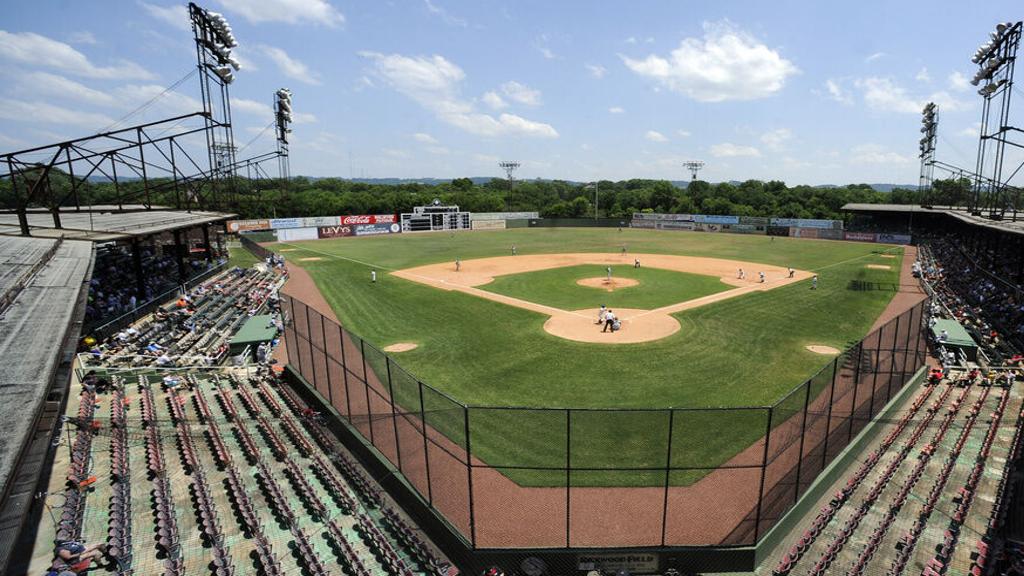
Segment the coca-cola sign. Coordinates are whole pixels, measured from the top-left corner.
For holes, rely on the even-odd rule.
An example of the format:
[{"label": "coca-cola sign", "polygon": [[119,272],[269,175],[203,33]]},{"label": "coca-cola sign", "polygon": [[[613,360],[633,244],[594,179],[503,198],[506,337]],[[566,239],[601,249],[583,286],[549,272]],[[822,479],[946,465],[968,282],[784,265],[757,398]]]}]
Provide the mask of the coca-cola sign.
[{"label": "coca-cola sign", "polygon": [[341,219],[341,225],[377,224],[388,224],[395,223],[396,219],[394,214],[387,215],[361,215],[343,216]]}]

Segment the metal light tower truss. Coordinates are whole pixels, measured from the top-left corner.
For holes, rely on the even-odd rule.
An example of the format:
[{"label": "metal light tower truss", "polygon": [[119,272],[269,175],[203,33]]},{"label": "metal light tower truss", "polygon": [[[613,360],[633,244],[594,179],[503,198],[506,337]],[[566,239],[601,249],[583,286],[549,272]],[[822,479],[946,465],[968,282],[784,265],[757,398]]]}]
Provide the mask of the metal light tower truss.
[{"label": "metal light tower truss", "polygon": [[506,173],[509,187],[506,210],[511,212],[512,208],[512,194],[514,182],[513,172],[520,167],[520,163],[517,161],[500,161],[499,165]]},{"label": "metal light tower truss", "polygon": [[929,102],[922,111],[922,124],[921,131],[923,135],[919,143],[920,157],[921,161],[919,185],[919,191],[923,194],[924,204],[931,204],[930,200],[934,170],[935,152],[937,138],[938,110],[934,102]]},{"label": "metal light tower truss", "polygon": [[696,181],[698,173],[705,165],[705,161],[695,160],[689,161],[684,161],[682,166],[686,169],[691,173],[691,181]]},{"label": "metal light tower truss", "polygon": [[976,86],[981,86],[978,92],[983,98],[982,118],[975,174],[984,178],[976,178],[972,210],[977,213],[987,210],[988,216],[993,219],[1002,219],[1010,208],[1015,220],[1020,199],[1007,185],[1024,165],[1024,161],[1005,178],[1006,144],[1023,149],[1024,144],[1011,138],[1020,135],[1021,129],[1011,125],[1011,103],[1016,55],[1020,44],[1023,22],[1000,23],[990,35],[990,40],[979,47],[971,61],[980,66],[971,83]]},{"label": "metal light tower truss", "polygon": [[286,88],[281,88],[275,94],[274,110],[275,114],[275,128],[280,178],[286,182],[290,179],[289,148],[289,135],[292,131],[291,127],[292,119],[292,91]]},{"label": "metal light tower truss", "polygon": [[190,2],[188,6],[195,40],[202,99],[204,112],[207,116],[207,145],[214,192],[218,193],[225,187],[233,197],[234,191],[233,183],[236,148],[233,135],[229,93],[228,86],[234,81],[234,72],[240,69],[239,61],[230,53],[238,44],[229,25],[222,15],[202,8]]}]

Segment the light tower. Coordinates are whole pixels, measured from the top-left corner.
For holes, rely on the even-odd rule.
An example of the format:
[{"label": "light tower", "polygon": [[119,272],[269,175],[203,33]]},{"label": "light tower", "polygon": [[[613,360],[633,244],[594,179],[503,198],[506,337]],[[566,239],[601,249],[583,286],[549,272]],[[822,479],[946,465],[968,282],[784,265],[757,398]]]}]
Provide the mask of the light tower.
[{"label": "light tower", "polygon": [[696,181],[698,173],[705,165],[705,161],[695,160],[692,160],[683,162],[683,167],[688,170],[691,174],[691,181]]},{"label": "light tower", "polygon": [[931,189],[933,177],[938,119],[938,110],[935,102],[929,102],[922,111],[922,124],[921,131],[923,135],[920,141],[920,152],[919,157],[921,161],[919,185],[919,191],[923,193],[922,204],[931,204]]},{"label": "light tower", "polygon": [[286,88],[282,88],[275,92],[275,102],[274,106],[275,118],[275,126],[279,165],[279,175],[283,182],[287,182],[290,178],[289,151],[289,134],[293,131],[290,127],[292,120],[292,91]]},{"label": "light tower", "polygon": [[517,161],[500,161],[499,165],[506,173],[509,187],[507,201],[506,211],[511,212],[512,193],[514,180],[513,172],[520,167],[520,163]]}]

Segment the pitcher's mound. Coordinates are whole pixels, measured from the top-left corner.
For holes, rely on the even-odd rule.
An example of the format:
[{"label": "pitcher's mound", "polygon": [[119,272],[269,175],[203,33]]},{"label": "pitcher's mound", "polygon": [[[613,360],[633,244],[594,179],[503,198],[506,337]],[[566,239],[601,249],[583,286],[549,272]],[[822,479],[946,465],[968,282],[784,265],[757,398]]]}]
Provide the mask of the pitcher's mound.
[{"label": "pitcher's mound", "polygon": [[579,279],[576,284],[583,286],[604,289],[609,292],[619,289],[638,285],[639,281],[629,278],[613,278],[609,281],[606,277]]},{"label": "pitcher's mound", "polygon": [[809,345],[804,348],[814,353],[826,355],[833,355],[841,353],[838,349],[830,346],[822,345]]},{"label": "pitcher's mound", "polygon": [[402,352],[412,350],[418,347],[418,345],[414,343],[404,342],[393,344],[382,349],[386,352]]},{"label": "pitcher's mound", "polygon": [[889,270],[891,269],[891,266],[887,265],[872,264],[868,264],[866,267],[870,269]]}]

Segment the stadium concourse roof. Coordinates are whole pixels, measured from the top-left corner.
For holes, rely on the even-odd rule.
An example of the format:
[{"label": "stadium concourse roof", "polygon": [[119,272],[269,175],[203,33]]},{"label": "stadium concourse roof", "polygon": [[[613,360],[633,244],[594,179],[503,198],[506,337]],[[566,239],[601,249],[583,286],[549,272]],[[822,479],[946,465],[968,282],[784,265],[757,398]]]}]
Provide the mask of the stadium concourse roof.
[{"label": "stadium concourse roof", "polygon": [[[5,359],[0,364],[0,422],[4,422],[4,433],[0,435],[0,494],[6,494],[24,447],[30,435],[36,432],[34,424],[64,356],[62,348],[70,335],[72,345],[77,341],[87,284],[93,261],[93,245],[89,242],[36,238],[0,236],[0,358]],[[15,483],[12,496],[22,489]],[[35,485],[33,481],[26,489],[32,490]]]},{"label": "stadium concourse roof", "polygon": [[[49,211],[39,210],[30,211],[27,215],[31,234],[37,237],[74,239],[101,242],[122,240],[227,220],[236,216],[230,213],[176,210],[158,207],[148,210],[141,206],[126,206],[119,208],[115,206],[101,206],[83,207],[82,211],[66,208],[60,211],[61,229],[55,228],[53,216]],[[21,235],[17,214],[10,212],[0,213],[0,234]]]},{"label": "stadium concourse roof", "polygon": [[875,212],[921,214],[946,214],[968,224],[984,227],[996,231],[1020,234],[1024,234],[1024,213],[1021,214],[1021,219],[1017,221],[1009,220],[994,220],[975,215],[964,209],[938,208],[927,208],[915,205],[882,204],[848,203],[840,209],[847,212],[871,213]]}]

